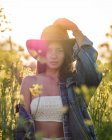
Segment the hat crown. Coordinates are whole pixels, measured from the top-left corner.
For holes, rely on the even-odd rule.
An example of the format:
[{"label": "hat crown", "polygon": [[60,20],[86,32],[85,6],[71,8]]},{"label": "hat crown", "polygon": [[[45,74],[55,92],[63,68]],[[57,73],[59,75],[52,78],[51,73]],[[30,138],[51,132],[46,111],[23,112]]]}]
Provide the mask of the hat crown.
[{"label": "hat crown", "polygon": [[68,30],[66,30],[60,26],[58,25],[51,25],[47,27],[46,27],[43,31],[41,35],[41,39],[44,40],[68,40],[69,38],[67,31]]}]

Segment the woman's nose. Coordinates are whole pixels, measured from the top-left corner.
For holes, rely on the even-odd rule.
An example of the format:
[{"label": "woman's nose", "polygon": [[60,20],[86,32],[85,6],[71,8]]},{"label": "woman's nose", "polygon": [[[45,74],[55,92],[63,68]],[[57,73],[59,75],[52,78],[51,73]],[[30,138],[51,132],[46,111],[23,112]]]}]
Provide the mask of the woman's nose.
[{"label": "woman's nose", "polygon": [[57,53],[54,49],[51,53],[51,55],[53,58],[57,57]]}]

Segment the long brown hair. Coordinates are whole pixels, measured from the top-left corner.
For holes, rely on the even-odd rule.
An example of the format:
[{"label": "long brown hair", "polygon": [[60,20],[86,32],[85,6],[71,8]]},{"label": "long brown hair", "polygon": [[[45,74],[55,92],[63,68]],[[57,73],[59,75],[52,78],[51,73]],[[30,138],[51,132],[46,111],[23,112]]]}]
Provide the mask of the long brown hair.
[{"label": "long brown hair", "polygon": [[71,49],[69,45],[68,47],[65,43],[63,46],[65,56],[64,61],[60,69],[59,75],[59,79],[61,80],[65,80],[67,78],[72,75],[73,68],[73,64],[72,61],[73,63],[72,56],[72,47]]}]

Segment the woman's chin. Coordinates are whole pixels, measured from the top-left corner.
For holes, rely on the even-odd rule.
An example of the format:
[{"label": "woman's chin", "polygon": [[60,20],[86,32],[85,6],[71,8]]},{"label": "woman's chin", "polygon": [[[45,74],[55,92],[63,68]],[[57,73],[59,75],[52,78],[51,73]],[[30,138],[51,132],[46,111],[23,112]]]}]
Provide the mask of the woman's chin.
[{"label": "woman's chin", "polygon": [[59,68],[59,66],[55,65],[51,65],[47,67],[49,67],[49,69],[58,70]]}]

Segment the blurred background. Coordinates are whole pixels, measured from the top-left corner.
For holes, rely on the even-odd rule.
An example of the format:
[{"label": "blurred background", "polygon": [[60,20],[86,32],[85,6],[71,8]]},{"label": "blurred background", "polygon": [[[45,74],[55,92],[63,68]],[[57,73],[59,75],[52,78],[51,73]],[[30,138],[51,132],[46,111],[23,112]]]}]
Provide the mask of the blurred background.
[{"label": "blurred background", "polygon": [[[30,75],[35,74],[36,70],[36,62],[29,54],[26,49],[26,39],[39,39],[42,31],[47,25],[51,24],[58,18],[67,18],[76,23],[83,33],[90,38],[93,42],[94,46],[97,50],[99,55],[97,62],[99,71],[101,71],[103,76],[103,80],[95,92],[93,88],[89,89],[83,85],[80,90],[84,93],[86,101],[90,103],[88,109],[92,117],[98,139],[101,140],[112,140],[112,1],[110,0],[60,0],[45,0],[0,0],[0,139],[7,140],[13,140],[14,136],[13,131],[16,126],[16,122],[18,117],[15,108],[16,104],[19,103],[20,97],[20,87],[22,80],[26,75]],[[69,32],[71,38],[73,33]]]}]

